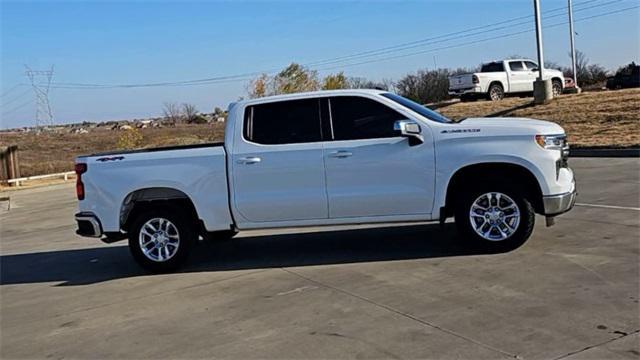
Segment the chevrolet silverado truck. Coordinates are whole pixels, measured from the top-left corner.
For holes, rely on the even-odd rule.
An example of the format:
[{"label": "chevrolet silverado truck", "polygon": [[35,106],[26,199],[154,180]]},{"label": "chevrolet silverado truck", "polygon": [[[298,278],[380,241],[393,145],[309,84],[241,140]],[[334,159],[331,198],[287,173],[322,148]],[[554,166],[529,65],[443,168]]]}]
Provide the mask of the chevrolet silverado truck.
[{"label": "chevrolet silverado truck", "polygon": [[[483,97],[493,101],[502,100],[506,94],[524,94],[533,92],[534,82],[538,76],[538,66],[534,61],[527,59],[511,59],[482,64],[480,72],[449,76],[449,96],[459,96],[463,101],[474,100]],[[554,98],[563,93],[564,87],[564,76],[562,72],[554,69],[544,69],[544,79],[552,80],[552,89]]]},{"label": "chevrolet silverado truck", "polygon": [[514,118],[471,118],[456,123],[434,111],[393,93],[374,90],[337,90],[285,95],[240,101],[229,106],[224,143],[183,146],[81,156],[76,159],[78,213],[75,217],[79,235],[100,238],[107,243],[128,238],[131,255],[144,267],[152,271],[169,271],[181,265],[198,240],[231,238],[239,231],[253,229],[375,223],[441,221],[453,216],[462,238],[495,249],[514,248],[525,242],[533,231],[536,213],[546,216],[548,226],[554,217],[571,209],[577,196],[574,175],[567,163],[568,147],[564,130],[552,122]]}]

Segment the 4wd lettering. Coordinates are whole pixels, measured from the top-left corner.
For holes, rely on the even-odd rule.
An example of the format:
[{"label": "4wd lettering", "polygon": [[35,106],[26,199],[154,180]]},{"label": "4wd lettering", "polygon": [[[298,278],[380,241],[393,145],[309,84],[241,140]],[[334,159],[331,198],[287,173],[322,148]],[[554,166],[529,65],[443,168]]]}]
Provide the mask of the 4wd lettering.
[{"label": "4wd lettering", "polygon": [[123,160],[124,158],[124,156],[117,156],[113,157],[104,157],[96,159],[96,161],[105,162],[110,161],[114,161]]}]

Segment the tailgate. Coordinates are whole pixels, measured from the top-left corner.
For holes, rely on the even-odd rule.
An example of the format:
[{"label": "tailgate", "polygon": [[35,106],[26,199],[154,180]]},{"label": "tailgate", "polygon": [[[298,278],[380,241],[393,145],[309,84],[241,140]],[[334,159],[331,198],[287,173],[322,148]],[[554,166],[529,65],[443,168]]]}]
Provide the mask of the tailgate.
[{"label": "tailgate", "polygon": [[473,74],[469,73],[470,74],[464,74],[452,76],[449,77],[449,89],[451,90],[466,89],[474,87],[473,78]]}]

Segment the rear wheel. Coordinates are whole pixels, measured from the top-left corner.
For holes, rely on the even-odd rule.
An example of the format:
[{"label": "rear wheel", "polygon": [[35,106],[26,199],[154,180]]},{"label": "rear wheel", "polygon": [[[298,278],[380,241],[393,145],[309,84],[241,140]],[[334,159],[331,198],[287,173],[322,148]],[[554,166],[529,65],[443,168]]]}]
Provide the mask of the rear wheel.
[{"label": "rear wheel", "polygon": [[502,86],[502,85],[495,83],[490,85],[488,93],[488,99],[492,101],[499,101],[503,99],[504,97],[504,90]]},{"label": "rear wheel", "polygon": [[532,233],[535,222],[535,213],[531,204],[524,195],[523,191],[508,184],[499,184],[483,185],[465,192],[458,197],[455,210],[455,219],[460,235],[474,243],[493,250],[508,250],[516,248],[525,242]]},{"label": "rear wheel", "polygon": [[153,272],[168,272],[176,269],[185,262],[196,237],[193,222],[183,215],[180,209],[161,208],[159,209],[152,209],[140,214],[133,222],[129,234],[129,245],[130,251],[135,260],[143,267]]}]

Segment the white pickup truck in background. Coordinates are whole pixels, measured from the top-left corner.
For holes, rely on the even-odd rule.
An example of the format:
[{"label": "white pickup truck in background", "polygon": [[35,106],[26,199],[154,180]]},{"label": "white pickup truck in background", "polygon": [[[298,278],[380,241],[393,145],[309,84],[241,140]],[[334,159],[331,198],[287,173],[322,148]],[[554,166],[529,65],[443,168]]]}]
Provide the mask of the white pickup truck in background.
[{"label": "white pickup truck in background", "polygon": [[573,172],[567,165],[568,147],[564,130],[556,124],[544,121],[512,118],[472,118],[457,123],[414,102],[389,92],[373,90],[336,90],[286,95],[243,101],[230,105],[224,143],[88,155],[77,158],[78,234],[111,242],[127,238],[132,255],[142,266],[153,271],[169,271],[180,265],[199,238],[229,238],[241,230],[249,229],[392,222],[444,221],[453,215],[462,237],[491,248],[510,249],[522,244],[533,231],[536,213],[546,216],[548,220],[572,208],[576,194]]},{"label": "white pickup truck in background", "polygon": [[[474,100],[481,98],[486,98],[493,101],[503,100],[505,94],[526,93],[533,92],[533,85],[538,76],[538,66],[534,61],[527,59],[511,59],[487,63],[482,65],[480,72],[449,76],[449,95],[454,96],[459,96],[463,101]],[[554,97],[559,95],[563,92],[564,86],[564,76],[562,72],[554,69],[544,69],[544,78],[552,80],[552,88]]]}]

